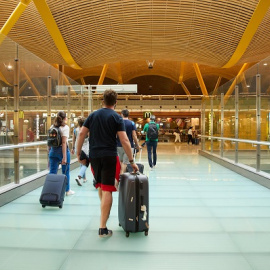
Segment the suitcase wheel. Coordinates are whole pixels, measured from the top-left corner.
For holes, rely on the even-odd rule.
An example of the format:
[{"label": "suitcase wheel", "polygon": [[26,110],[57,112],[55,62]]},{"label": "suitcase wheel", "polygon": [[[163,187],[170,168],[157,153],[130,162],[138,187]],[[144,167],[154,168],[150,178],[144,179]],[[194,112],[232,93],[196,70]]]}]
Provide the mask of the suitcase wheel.
[{"label": "suitcase wheel", "polygon": [[42,205],[43,208],[45,208],[45,205]]},{"label": "suitcase wheel", "polygon": [[145,236],[148,236],[148,231],[145,231]]},{"label": "suitcase wheel", "polygon": [[129,232],[126,232],[126,237],[129,237]]},{"label": "suitcase wheel", "polygon": [[59,208],[62,209],[63,205],[60,205]]},{"label": "suitcase wheel", "polygon": [[121,227],[121,224],[119,222],[119,227]]}]

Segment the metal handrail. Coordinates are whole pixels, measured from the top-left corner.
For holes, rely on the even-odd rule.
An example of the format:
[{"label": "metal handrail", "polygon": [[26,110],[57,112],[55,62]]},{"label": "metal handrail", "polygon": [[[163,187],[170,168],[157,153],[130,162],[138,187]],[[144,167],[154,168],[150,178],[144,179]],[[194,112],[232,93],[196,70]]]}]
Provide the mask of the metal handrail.
[{"label": "metal handrail", "polygon": [[256,145],[258,144],[261,145],[265,145],[270,146],[270,142],[264,141],[251,140],[239,139],[224,137],[218,137],[203,135],[201,135],[202,138],[206,138],[213,139],[222,140],[238,142],[244,143],[248,143]]},{"label": "metal handrail", "polygon": [[[47,145],[47,141],[38,141],[40,142],[25,143],[21,143],[17,145],[12,145],[14,144],[10,145],[0,146],[0,151],[3,150],[15,149],[20,148],[30,147],[32,146]],[[72,140],[73,139],[68,139],[68,142],[71,142]]]}]

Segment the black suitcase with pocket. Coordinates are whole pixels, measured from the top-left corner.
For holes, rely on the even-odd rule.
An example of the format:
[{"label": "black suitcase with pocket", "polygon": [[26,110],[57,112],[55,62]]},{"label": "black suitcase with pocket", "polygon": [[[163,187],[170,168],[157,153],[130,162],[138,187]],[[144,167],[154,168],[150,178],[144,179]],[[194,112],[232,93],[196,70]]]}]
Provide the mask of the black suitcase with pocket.
[{"label": "black suitcase with pocket", "polygon": [[126,233],[126,237],[129,237],[129,232],[145,232],[146,237],[148,235],[149,225],[149,184],[147,176],[139,173],[125,173],[120,176],[119,195],[118,215],[119,219],[119,225],[123,228]]},{"label": "black suitcase with pocket", "polygon": [[63,207],[63,203],[66,189],[67,178],[66,175],[62,174],[48,174],[45,180],[45,181],[41,194],[40,198],[40,202],[43,208],[45,208],[45,206],[53,206],[61,208]]}]

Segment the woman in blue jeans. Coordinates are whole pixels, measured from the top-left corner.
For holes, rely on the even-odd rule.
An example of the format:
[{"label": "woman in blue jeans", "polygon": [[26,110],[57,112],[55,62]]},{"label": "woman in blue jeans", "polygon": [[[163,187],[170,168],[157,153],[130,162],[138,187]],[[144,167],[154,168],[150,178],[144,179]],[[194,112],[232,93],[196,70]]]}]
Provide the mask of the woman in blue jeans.
[{"label": "woman in blue jeans", "polygon": [[67,120],[66,113],[62,111],[59,111],[55,120],[54,126],[59,127],[61,135],[62,141],[62,145],[58,147],[51,147],[50,151],[49,152],[49,156],[50,174],[57,174],[59,163],[61,163],[62,167],[62,173],[66,175],[67,176],[66,195],[73,195],[75,192],[70,189],[70,152],[68,146],[69,131],[69,127],[67,125]]}]

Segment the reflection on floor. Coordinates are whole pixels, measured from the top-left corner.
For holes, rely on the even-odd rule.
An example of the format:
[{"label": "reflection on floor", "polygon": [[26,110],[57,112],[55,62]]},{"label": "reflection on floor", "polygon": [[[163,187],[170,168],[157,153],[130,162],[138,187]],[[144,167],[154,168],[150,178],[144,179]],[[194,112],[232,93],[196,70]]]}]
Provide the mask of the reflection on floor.
[{"label": "reflection on floor", "polygon": [[142,233],[132,234],[127,239],[122,228],[118,226],[117,209],[117,198],[118,194],[114,193],[114,202],[108,224],[115,234],[109,239],[99,239],[97,234],[99,223],[99,200],[96,192],[92,186],[92,178],[88,170],[88,182],[81,187],[77,186],[74,180],[78,170],[71,171],[72,189],[76,191],[75,195],[66,198],[63,209],[53,208],[42,208],[38,201],[41,190],[40,188],[0,208],[0,270],[28,270],[37,269],[41,270],[108,269],[133,269],[234,270],[270,270],[270,191],[263,187],[197,154],[198,147],[184,144],[160,143],[158,147],[158,163],[155,171],[150,171],[147,164],[146,149],[143,149],[142,161],[145,165],[145,173],[149,176],[150,186],[150,231],[147,237]]}]

